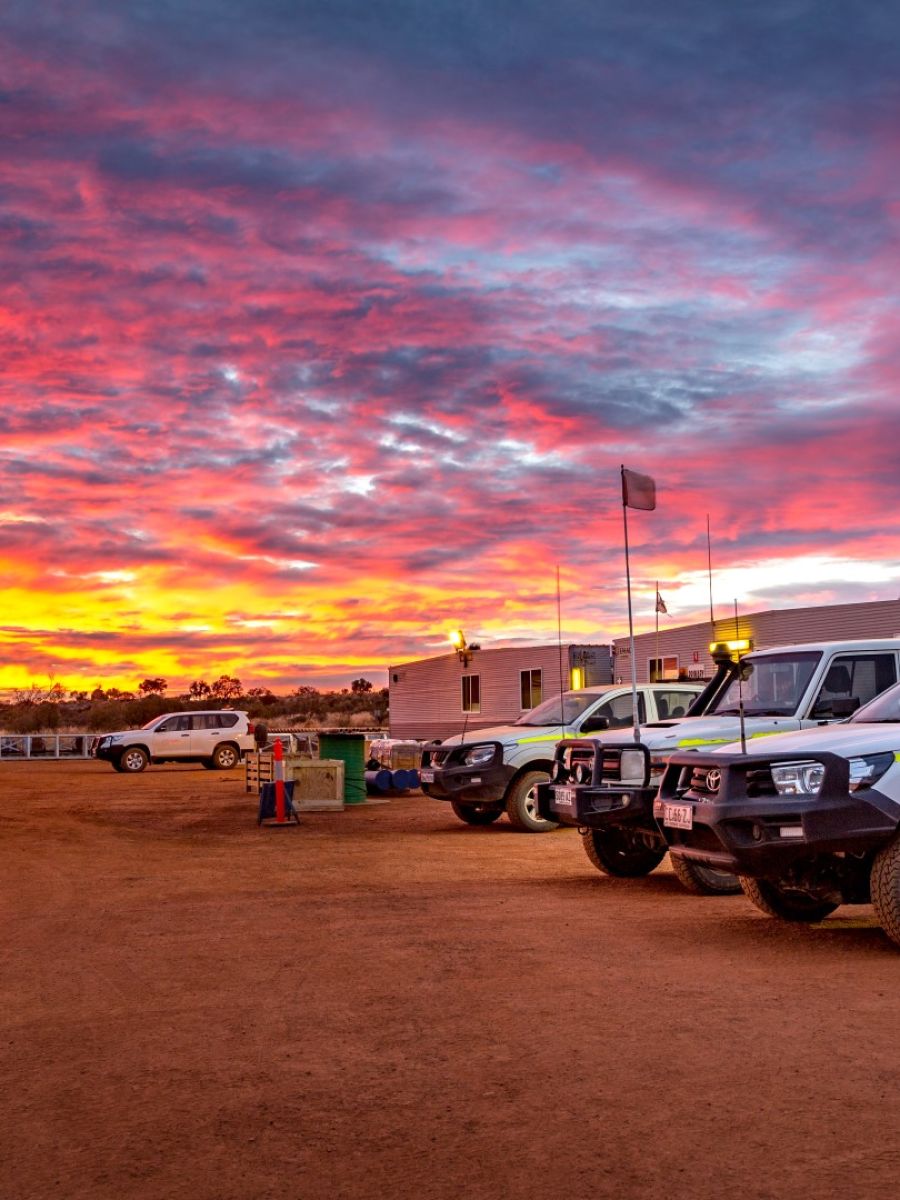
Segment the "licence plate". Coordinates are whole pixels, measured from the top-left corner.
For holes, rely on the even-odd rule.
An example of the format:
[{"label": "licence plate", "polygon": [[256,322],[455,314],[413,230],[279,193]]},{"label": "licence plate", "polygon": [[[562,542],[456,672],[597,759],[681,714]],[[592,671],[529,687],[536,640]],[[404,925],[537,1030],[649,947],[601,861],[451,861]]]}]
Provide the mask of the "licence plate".
[{"label": "licence plate", "polygon": [[423,769],[419,771],[420,782],[430,783],[434,783],[434,770],[427,769]]},{"label": "licence plate", "polygon": [[570,808],[574,809],[576,800],[576,792],[574,788],[566,787],[554,787],[553,792],[554,797],[553,804],[554,808]]},{"label": "licence plate", "polygon": [[688,830],[692,829],[693,823],[693,810],[691,805],[682,804],[665,803],[663,807],[663,824],[669,827]]}]

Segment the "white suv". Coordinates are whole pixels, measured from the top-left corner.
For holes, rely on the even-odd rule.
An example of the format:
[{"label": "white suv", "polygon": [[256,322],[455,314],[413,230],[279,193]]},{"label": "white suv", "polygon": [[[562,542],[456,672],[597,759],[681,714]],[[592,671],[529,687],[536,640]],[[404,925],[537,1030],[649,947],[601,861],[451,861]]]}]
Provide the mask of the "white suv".
[{"label": "white suv", "polygon": [[150,762],[157,763],[168,761],[197,761],[208,769],[228,769],[239,765],[242,755],[255,747],[254,730],[246,711],[228,710],[166,713],[154,718],[140,729],[108,734],[95,739],[92,748],[92,756],[110,762],[116,771],[133,773],[143,771]]}]

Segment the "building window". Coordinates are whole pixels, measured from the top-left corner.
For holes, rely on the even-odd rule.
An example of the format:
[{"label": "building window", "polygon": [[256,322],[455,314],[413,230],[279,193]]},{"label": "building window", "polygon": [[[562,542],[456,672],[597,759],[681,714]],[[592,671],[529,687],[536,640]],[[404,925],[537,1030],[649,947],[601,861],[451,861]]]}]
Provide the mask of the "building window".
[{"label": "building window", "polygon": [[463,675],[461,680],[462,688],[462,711],[468,713],[480,713],[480,675]]},{"label": "building window", "polygon": [[542,702],[542,669],[520,670],[521,708],[525,711],[532,709]]},{"label": "building window", "polygon": [[679,679],[679,663],[678,656],[666,656],[661,658],[650,658],[649,663],[649,682],[656,682]]}]

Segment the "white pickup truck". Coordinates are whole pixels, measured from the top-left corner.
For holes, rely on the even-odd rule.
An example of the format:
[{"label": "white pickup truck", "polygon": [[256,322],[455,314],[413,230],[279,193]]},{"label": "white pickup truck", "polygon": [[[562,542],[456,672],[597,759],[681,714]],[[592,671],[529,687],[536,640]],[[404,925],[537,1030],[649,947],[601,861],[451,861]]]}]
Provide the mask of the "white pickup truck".
[{"label": "white pickup truck", "polygon": [[[557,820],[536,814],[534,788],[548,779],[554,748],[561,738],[580,737],[595,732],[633,727],[633,700],[630,686],[606,685],[566,692],[539,704],[512,724],[480,729],[472,734],[452,736],[424,753],[420,778],[423,791],[437,799],[449,802],[458,818],[469,825],[488,825],[506,812],[514,827],[528,832],[542,832],[557,828]],[[684,715],[704,689],[698,684],[675,682],[641,685],[638,690],[639,723]]]},{"label": "white pickup truck", "polygon": [[843,723],[774,736],[745,754],[739,744],[672,755],[654,808],[674,861],[685,861],[738,874],[747,896],[760,910],[773,917],[795,922],[819,922],[841,904],[873,904],[879,922],[894,943],[900,945],[900,685],[885,691]]},{"label": "white pickup truck", "polygon": [[[611,731],[596,739],[570,740],[558,747],[552,766],[551,783],[537,789],[538,815],[582,829],[587,856],[598,869],[613,875],[632,876],[648,874],[665,856],[666,843],[653,815],[653,803],[669,757],[678,751],[706,751],[740,739],[742,709],[746,749],[757,752],[769,736],[847,719],[855,710],[900,680],[900,638],[801,644],[756,651],[741,659],[740,670],[700,717],[651,722],[641,728],[639,742],[624,731]],[[683,857],[672,859],[673,868],[687,889],[699,893],[739,891],[737,877]]]}]

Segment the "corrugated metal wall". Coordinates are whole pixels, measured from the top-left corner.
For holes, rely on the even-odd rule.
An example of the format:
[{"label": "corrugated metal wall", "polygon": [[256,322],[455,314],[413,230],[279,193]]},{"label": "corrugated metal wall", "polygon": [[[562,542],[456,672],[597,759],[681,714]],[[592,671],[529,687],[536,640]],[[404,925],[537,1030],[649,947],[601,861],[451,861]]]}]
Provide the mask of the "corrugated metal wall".
[{"label": "corrugated metal wall", "polygon": [[[454,652],[437,657],[410,662],[391,667],[389,672],[390,736],[396,738],[432,739],[512,721],[522,714],[520,671],[540,669],[542,673],[542,698],[547,699],[560,693],[560,648],[554,645],[523,647],[505,647],[475,651],[469,666],[463,666]],[[569,672],[574,661],[586,669],[588,683],[610,682],[612,677],[610,646],[562,646],[562,677],[564,690],[569,687]],[[480,712],[467,715],[462,711],[462,677],[467,674],[479,675],[481,698]]]},{"label": "corrugated metal wall", "polygon": [[[648,681],[650,659],[657,657],[678,656],[678,666],[690,676],[709,677],[714,669],[708,650],[709,642],[751,637],[756,649],[807,642],[812,642],[900,636],[900,600],[893,600],[768,611],[754,614],[739,614],[737,625],[733,616],[716,619],[714,637],[708,622],[678,628],[664,627],[667,617],[661,615],[658,642],[655,632],[635,636],[635,652],[638,682]],[[628,683],[631,676],[629,641],[625,636],[614,641],[614,677]]]}]

